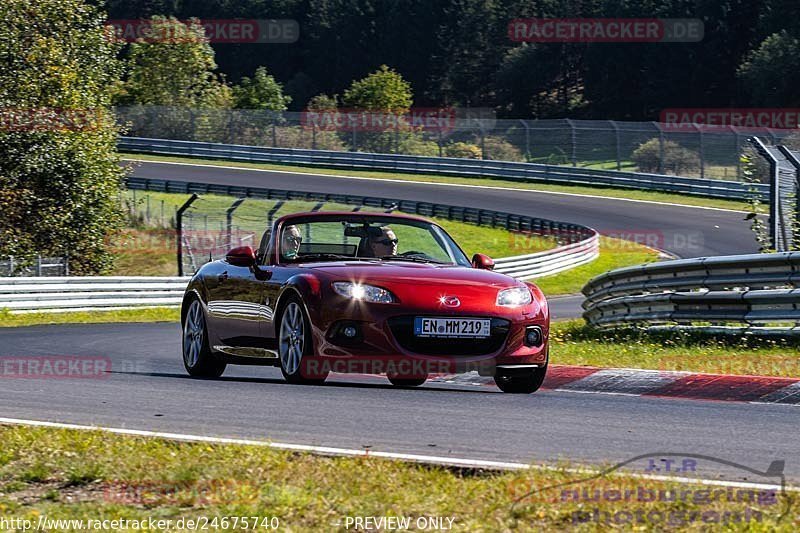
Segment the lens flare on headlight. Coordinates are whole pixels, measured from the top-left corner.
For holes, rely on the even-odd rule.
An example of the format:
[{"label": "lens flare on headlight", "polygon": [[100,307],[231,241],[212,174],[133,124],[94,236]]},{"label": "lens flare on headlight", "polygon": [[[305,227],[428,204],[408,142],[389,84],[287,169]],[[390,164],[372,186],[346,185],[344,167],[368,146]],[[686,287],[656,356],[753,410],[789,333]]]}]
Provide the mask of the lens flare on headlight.
[{"label": "lens flare on headlight", "polygon": [[532,300],[532,296],[530,290],[526,287],[514,287],[502,290],[498,293],[497,298],[496,305],[506,307],[517,307],[530,304]]},{"label": "lens flare on headlight", "polygon": [[333,288],[336,293],[347,298],[360,301],[364,301],[372,303],[391,303],[395,301],[394,295],[389,291],[380,287],[370,285],[351,282],[333,282]]}]

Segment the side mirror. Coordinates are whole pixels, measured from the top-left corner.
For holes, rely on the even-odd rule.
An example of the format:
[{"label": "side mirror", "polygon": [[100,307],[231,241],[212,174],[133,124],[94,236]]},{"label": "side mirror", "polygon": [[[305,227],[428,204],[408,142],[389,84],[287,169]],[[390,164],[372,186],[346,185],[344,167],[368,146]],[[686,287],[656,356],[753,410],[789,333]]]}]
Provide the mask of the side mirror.
[{"label": "side mirror", "polygon": [[242,247],[238,247],[231,250],[226,254],[226,261],[232,265],[236,266],[247,267],[253,266],[257,263],[255,252],[251,246],[243,246]]},{"label": "side mirror", "polygon": [[493,270],[495,266],[494,262],[489,256],[479,253],[475,253],[472,258],[472,262],[473,268],[487,270]]}]

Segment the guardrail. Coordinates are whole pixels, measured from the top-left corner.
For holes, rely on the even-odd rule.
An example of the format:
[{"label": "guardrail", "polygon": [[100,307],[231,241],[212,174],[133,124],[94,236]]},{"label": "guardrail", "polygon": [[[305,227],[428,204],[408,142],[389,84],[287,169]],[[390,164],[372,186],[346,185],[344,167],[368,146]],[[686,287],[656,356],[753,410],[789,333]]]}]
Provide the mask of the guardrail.
[{"label": "guardrail", "polygon": [[608,328],[632,325],[691,327],[713,331],[722,331],[732,324],[744,325],[748,328],[768,328],[774,331],[800,333],[800,289],[794,288],[800,286],[800,251],[771,254],[758,254],[677,260],[622,268],[608,272],[589,281],[583,289],[586,299],[583,305],[587,322],[601,328]]},{"label": "guardrail", "polygon": [[410,173],[428,173],[472,177],[492,177],[515,181],[531,181],[577,185],[603,186],[671,192],[729,199],[748,199],[755,193],[766,199],[769,195],[769,185],[666,175],[602,170],[529,163],[387,154],[264,147],[130,137],[120,137],[117,148],[127,152],[200,157],[237,161],[285,163],[304,165],[405,172]]},{"label": "guardrail", "polygon": [[93,276],[91,277],[24,277],[0,278],[0,309],[7,309],[12,313],[86,311],[180,306],[189,277],[143,277]]},{"label": "guardrail", "polygon": [[330,202],[360,206],[366,206],[493,227],[501,227],[507,230],[528,234],[554,237],[565,244],[549,250],[536,253],[496,259],[496,271],[522,279],[531,279],[553,274],[588,263],[599,256],[599,235],[595,230],[581,225],[495,211],[434,203],[339,194],[295,191],[288,190],[200,183],[128,177],[125,182],[127,187],[132,189],[192,194],[220,194],[243,198],[247,197],[280,200],[300,200],[312,202]]}]

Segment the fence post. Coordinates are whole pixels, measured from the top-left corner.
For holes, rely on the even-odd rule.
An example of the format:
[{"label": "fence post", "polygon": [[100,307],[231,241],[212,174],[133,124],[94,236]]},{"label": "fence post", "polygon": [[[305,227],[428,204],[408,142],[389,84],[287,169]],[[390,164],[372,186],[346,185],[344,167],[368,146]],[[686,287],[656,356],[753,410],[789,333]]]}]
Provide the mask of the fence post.
[{"label": "fence post", "polygon": [[615,133],[616,153],[617,171],[621,171],[621,144],[620,131],[618,126],[614,120],[609,121]]},{"label": "fence post", "polygon": [[577,152],[576,154],[577,147],[576,130],[573,123],[571,119],[565,119],[567,123],[570,127],[571,137],[571,161],[573,167],[577,166]]},{"label": "fence post", "polygon": [[273,120],[272,127],[272,145],[273,147],[277,147],[276,127],[275,123]]},{"label": "fence post", "polygon": [[772,247],[777,252],[785,251],[785,239],[782,243],[778,229],[780,221],[780,192],[778,189],[779,174],[778,162],[776,158],[769,152],[763,142],[758,137],[750,137],[749,141],[755,148],[762,157],[768,161],[770,168],[770,202],[769,235]]},{"label": "fence post", "polygon": [[525,129],[525,137],[526,141],[525,146],[526,146],[525,155],[525,161],[531,161],[530,152],[530,129],[527,124],[527,121],[520,119],[520,123],[521,122]]},{"label": "fence post", "polygon": [[740,139],[738,130],[733,126],[729,126],[732,133],[733,131],[735,153],[736,155],[736,179],[741,181],[741,156],[743,147]]},{"label": "fence post", "polygon": [[317,149],[316,140],[316,127],[312,122],[312,149],[316,150]]},{"label": "fence post", "polygon": [[481,159],[486,159],[485,140],[485,133],[483,127],[483,125],[477,120],[479,119],[475,119],[479,129],[480,133],[481,155]]},{"label": "fence post", "polygon": [[69,276],[69,259],[70,257],[68,251],[63,259],[64,263],[64,274],[65,276]]},{"label": "fence post", "polygon": [[38,253],[37,256],[35,270],[35,274],[38,278],[42,276],[42,262],[41,257]]},{"label": "fence post", "polygon": [[176,211],[176,235],[178,274],[181,278],[184,274],[183,267],[183,255],[182,253],[183,243],[182,239],[183,235],[183,214],[199,196],[193,193],[189,199]]},{"label": "fence post", "polygon": [[281,200],[276,203],[269,211],[267,216],[268,222],[268,224],[271,230],[271,228],[272,224],[275,213],[277,213],[284,204],[284,200]]},{"label": "fence post", "polygon": [[652,122],[658,130],[659,134],[659,174],[664,174],[664,146],[665,140],[663,131],[660,126],[658,122]]},{"label": "fence post", "polygon": [[229,249],[232,245],[232,220],[234,212],[247,198],[240,198],[235,200],[231,206],[226,210],[226,230],[227,246]]},{"label": "fence post", "polygon": [[701,179],[705,178],[704,165],[705,167],[704,154],[704,136],[702,127],[698,124],[694,124],[694,126],[697,130],[699,135],[699,146],[700,170],[700,175]]}]

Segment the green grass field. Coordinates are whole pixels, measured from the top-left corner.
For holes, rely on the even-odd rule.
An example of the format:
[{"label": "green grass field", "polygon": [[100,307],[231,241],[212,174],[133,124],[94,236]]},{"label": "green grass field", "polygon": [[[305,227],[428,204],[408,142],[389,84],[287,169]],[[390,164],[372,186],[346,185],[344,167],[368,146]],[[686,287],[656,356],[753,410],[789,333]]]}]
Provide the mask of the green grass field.
[{"label": "green grass field", "polygon": [[103,311],[69,312],[58,312],[52,313],[48,312],[17,314],[12,314],[8,310],[0,309],[0,328],[9,327],[18,327],[51,324],[119,323],[128,322],[178,322],[180,318],[180,313],[178,309],[166,308],[152,308],[148,309],[113,310]]},{"label": "green grass field", "polygon": [[567,185],[503,180],[487,177],[466,178],[454,176],[399,173],[387,171],[369,171],[345,169],[332,169],[291,165],[236,162],[197,158],[159,156],[140,154],[122,154],[126,158],[133,161],[158,161],[203,164],[219,166],[228,166],[318,174],[354,176],[368,178],[484,186],[512,188],[536,191],[576,194],[649,201],[659,203],[670,203],[693,206],[710,207],[740,211],[748,211],[748,206],[746,202],[671,193],[581,185]]},{"label": "green grass field", "polygon": [[[548,530],[605,531],[609,528],[644,531],[661,531],[677,527],[690,531],[708,531],[710,527],[747,531],[796,531],[800,524],[796,493],[751,489],[729,492],[721,488],[654,480],[615,473],[587,481],[590,473],[575,473],[567,463],[551,468],[509,472],[451,470],[374,458],[330,458],[253,446],[179,442],[96,432],[0,425],[0,515],[6,519],[47,520],[170,519],[174,532],[179,519],[216,520],[220,530],[270,530],[252,527],[253,521],[275,525],[279,531],[353,531],[355,517],[409,517],[414,531],[419,518],[436,517],[453,531],[525,531]],[[72,531],[76,528],[64,523],[50,531]],[[651,502],[639,501],[637,494],[655,494]],[[668,491],[681,497],[660,498],[660,491]],[[244,528],[243,517],[248,517],[250,527]],[[565,483],[569,493],[556,485]],[[594,493],[602,496],[591,502]]]},{"label": "green grass field", "polygon": [[551,332],[551,361],[556,364],[686,371],[709,373],[787,377],[800,377],[800,359],[797,355],[800,344],[796,341],[758,338],[750,336],[713,336],[696,333],[652,332],[631,329],[607,332],[599,331],[587,325],[581,319],[554,323]]}]

